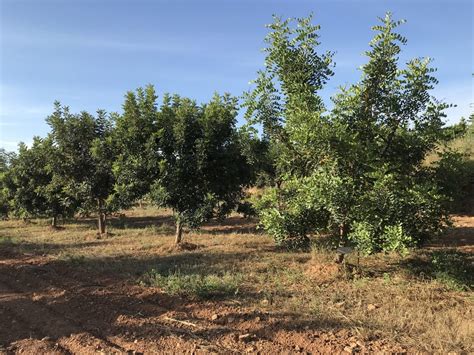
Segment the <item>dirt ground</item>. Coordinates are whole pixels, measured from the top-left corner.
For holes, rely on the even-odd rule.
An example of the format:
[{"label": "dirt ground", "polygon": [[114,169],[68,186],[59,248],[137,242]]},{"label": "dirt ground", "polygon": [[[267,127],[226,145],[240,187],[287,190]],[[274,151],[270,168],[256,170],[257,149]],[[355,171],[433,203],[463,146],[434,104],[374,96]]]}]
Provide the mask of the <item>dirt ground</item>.
[{"label": "dirt ground", "polygon": [[[73,258],[58,257],[58,253],[68,247],[70,236],[58,237],[61,242],[54,244],[54,233],[50,240],[44,239],[41,248],[26,248],[24,242],[0,245],[0,353],[53,354],[128,353],[132,354],[163,353],[348,353],[386,352],[409,353],[419,350],[373,332],[367,333],[357,331],[357,327],[347,327],[347,322],[323,321],[316,316],[309,319],[276,307],[260,307],[258,302],[248,303],[238,298],[215,300],[196,300],[187,297],[171,296],[158,288],[140,285],[136,278],[121,270],[104,267],[91,268]],[[458,239],[456,243],[471,251],[474,226],[474,217],[459,217],[456,221],[459,227],[453,234]],[[91,232],[82,232],[79,237],[81,248],[92,247],[105,241],[86,238]],[[3,225],[3,235],[19,233],[15,225]],[[140,249],[129,247],[127,251],[122,253],[121,257],[139,255]],[[153,253],[154,246],[150,246],[146,253]],[[268,242],[262,242],[261,247],[268,247]],[[455,243],[446,238],[445,243]]]},{"label": "dirt ground", "polygon": [[292,329],[292,319],[244,308],[238,305],[206,302],[189,302],[167,296],[158,290],[141,287],[98,275],[88,275],[50,262],[47,257],[22,255],[2,255],[0,270],[0,314],[3,322],[0,337],[7,350],[25,354],[52,353],[73,353],[120,352],[142,353],[163,352],[260,352],[264,353],[297,352],[330,352],[341,351],[353,343],[367,351],[384,350],[400,352],[406,349],[379,340],[362,342],[347,330],[332,332],[321,331],[309,324],[299,329]]}]

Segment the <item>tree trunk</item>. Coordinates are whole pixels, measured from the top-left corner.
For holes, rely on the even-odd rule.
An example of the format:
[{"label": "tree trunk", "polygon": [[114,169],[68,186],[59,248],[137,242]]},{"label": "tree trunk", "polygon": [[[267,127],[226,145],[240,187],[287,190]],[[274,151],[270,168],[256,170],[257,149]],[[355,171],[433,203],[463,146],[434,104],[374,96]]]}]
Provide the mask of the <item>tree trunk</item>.
[{"label": "tree trunk", "polygon": [[54,229],[55,228],[57,227],[57,217],[58,216],[54,215],[51,220],[51,225]]},{"label": "tree trunk", "polygon": [[182,240],[182,225],[180,220],[179,217],[176,221],[176,226],[175,243],[176,245],[180,244]]},{"label": "tree trunk", "polygon": [[106,227],[105,218],[105,214],[106,213],[102,212],[99,217],[101,221],[100,224],[100,234],[105,234],[107,232]]},{"label": "tree trunk", "polygon": [[339,227],[339,233],[340,239],[339,243],[340,245],[338,246],[343,246],[345,241],[346,231],[346,227],[345,223],[341,223]]},{"label": "tree trunk", "polygon": [[106,233],[106,218],[105,214],[103,210],[103,204],[102,200],[98,199],[98,226],[99,234],[101,235]]},{"label": "tree trunk", "polygon": [[[346,228],[347,230],[345,223],[341,223],[339,227],[339,238],[340,236],[339,245],[340,247],[345,245],[344,244],[346,235]],[[345,255],[341,253],[337,253],[335,260],[335,262],[340,264],[343,263]]]}]

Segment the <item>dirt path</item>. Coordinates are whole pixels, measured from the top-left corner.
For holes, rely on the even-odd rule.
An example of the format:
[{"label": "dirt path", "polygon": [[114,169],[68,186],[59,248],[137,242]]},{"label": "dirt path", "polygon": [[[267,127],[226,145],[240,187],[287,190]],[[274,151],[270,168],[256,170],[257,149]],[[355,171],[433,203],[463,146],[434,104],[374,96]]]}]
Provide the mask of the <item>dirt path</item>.
[{"label": "dirt path", "polygon": [[29,254],[15,254],[10,250],[0,254],[0,352],[30,354],[51,353],[56,354],[125,353],[208,353],[212,352],[223,353],[292,353],[296,352],[311,353],[341,352],[351,346],[353,350],[373,351],[382,350],[404,352],[404,348],[386,343],[382,340],[363,341],[347,330],[320,330],[316,324],[296,322],[290,315],[265,313],[243,307],[236,302],[194,302],[169,296],[156,289],[143,287],[129,283],[116,277],[91,273],[44,256],[37,256]]}]

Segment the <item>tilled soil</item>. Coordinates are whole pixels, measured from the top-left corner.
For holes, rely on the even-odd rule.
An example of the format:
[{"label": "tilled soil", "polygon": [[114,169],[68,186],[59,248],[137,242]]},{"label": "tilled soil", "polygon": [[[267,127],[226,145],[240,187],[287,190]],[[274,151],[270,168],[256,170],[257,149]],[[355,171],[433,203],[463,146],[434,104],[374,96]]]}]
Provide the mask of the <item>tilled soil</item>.
[{"label": "tilled soil", "polygon": [[409,350],[381,339],[363,339],[343,328],[321,326],[316,319],[310,322],[296,319],[290,314],[263,312],[253,308],[244,307],[239,301],[195,301],[167,295],[155,288],[139,286],[116,276],[95,273],[43,256],[13,252],[4,248],[0,253],[0,353],[43,354],[140,353],[342,353],[383,351],[400,353]]}]

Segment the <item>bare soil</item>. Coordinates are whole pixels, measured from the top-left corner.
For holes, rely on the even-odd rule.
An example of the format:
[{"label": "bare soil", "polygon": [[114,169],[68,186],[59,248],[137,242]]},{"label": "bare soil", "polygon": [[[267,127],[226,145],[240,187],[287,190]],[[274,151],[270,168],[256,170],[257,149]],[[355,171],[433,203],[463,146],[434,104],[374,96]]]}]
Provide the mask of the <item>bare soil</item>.
[{"label": "bare soil", "polygon": [[226,302],[194,302],[168,296],[157,289],[137,286],[115,278],[83,272],[51,261],[47,256],[18,255],[2,252],[0,264],[0,316],[2,320],[0,335],[3,351],[27,354],[52,353],[59,354],[72,353],[81,354],[101,352],[110,353],[193,352],[215,352],[222,353],[259,352],[263,353],[300,352],[322,353],[343,351],[345,347],[357,347],[365,351],[380,351],[403,352],[408,349],[381,340],[363,341],[347,330],[327,331],[318,329],[317,324],[299,324],[297,320],[280,314],[262,313],[257,310]]},{"label": "bare soil", "polygon": [[[260,307],[258,303],[247,303],[242,299],[198,300],[170,295],[155,287],[140,286],[128,273],[99,267],[95,269],[58,256],[55,250],[67,248],[67,243],[55,247],[53,234],[50,245],[46,242],[43,247],[30,250],[11,244],[0,245],[0,353],[42,354],[145,353],[351,353],[385,352],[408,353],[418,351],[410,345],[401,344],[379,332],[359,332],[356,327],[348,327],[347,322],[323,321],[316,316],[311,318],[300,316],[296,313],[273,307]],[[458,222],[463,230],[454,232],[453,237],[461,239],[454,243],[471,250],[474,224],[474,217],[460,217]],[[330,264],[323,265],[310,263],[304,268],[311,277],[319,276],[322,283],[330,282],[337,270]],[[228,223],[223,229],[218,229],[219,234],[228,230],[234,233],[238,223]],[[132,247],[127,253],[127,258],[139,257],[140,249]],[[182,253],[192,253],[202,249],[197,237],[191,241],[200,247]],[[96,241],[81,237],[85,246],[93,246]],[[252,223],[242,225],[246,232],[252,233]],[[206,231],[212,236],[216,226],[211,224]],[[5,235],[14,227],[3,224]],[[270,243],[263,243],[260,248],[271,248]],[[90,235],[89,230],[81,235]],[[228,238],[239,238],[233,234]]]}]

